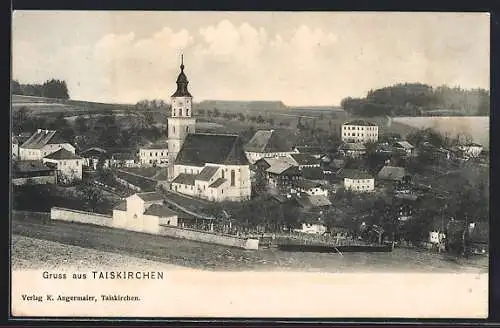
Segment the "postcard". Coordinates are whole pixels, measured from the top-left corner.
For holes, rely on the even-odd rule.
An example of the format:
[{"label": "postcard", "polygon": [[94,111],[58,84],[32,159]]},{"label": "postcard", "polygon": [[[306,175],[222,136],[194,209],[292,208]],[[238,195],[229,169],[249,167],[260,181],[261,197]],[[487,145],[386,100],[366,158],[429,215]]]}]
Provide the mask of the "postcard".
[{"label": "postcard", "polygon": [[11,145],[11,317],[18,318],[338,318],[484,318],[488,317],[489,214],[490,18],[489,13],[376,12],[42,11],[24,10],[12,12]]}]

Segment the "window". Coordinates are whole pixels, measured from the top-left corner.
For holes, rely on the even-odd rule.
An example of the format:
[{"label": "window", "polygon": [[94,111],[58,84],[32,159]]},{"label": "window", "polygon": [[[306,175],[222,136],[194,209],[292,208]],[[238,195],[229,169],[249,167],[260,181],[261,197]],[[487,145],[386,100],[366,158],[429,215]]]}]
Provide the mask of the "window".
[{"label": "window", "polygon": [[187,125],[186,128],[186,132],[189,132],[189,129]]},{"label": "window", "polygon": [[189,116],[189,109],[186,109],[186,116]]},{"label": "window", "polygon": [[221,193],[222,195],[224,190],[222,188]]},{"label": "window", "polygon": [[158,152],[155,152],[155,156],[158,156]]},{"label": "window", "polygon": [[138,215],[137,217],[137,214],[134,214],[133,218],[136,219],[137,219]]},{"label": "window", "polygon": [[221,176],[223,180],[225,178],[224,171],[225,170],[221,170]]},{"label": "window", "polygon": [[231,186],[235,186],[235,171],[233,170],[231,170],[231,180],[230,178],[231,182]]},{"label": "window", "polygon": [[182,110],[180,107],[178,110],[178,115],[181,116],[182,116]]}]

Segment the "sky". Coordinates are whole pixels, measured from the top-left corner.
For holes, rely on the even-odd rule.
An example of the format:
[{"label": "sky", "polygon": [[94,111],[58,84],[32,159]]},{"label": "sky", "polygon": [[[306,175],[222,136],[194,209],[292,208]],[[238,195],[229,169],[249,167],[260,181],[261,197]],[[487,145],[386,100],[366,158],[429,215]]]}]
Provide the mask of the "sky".
[{"label": "sky", "polygon": [[403,82],[421,82],[435,86],[444,85],[489,89],[490,57],[489,13],[418,13],[334,12],[245,12],[49,11],[15,11],[12,22],[12,76],[22,83],[39,83],[51,78],[63,79],[67,82],[71,99],[120,103],[134,103],[143,99],[163,99],[168,101],[176,86],[175,81],[179,72],[180,54],[184,54],[185,72],[190,82],[189,89],[195,100],[280,100],[291,106],[315,105],[320,106],[336,106],[345,97],[364,97],[368,90]]}]

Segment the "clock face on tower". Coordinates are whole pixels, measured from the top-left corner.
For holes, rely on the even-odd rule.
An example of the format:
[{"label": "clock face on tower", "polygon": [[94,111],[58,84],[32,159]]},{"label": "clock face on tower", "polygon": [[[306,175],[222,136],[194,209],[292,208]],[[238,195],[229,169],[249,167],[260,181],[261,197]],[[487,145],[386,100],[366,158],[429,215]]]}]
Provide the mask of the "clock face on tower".
[{"label": "clock face on tower", "polygon": [[178,106],[183,106],[183,103],[180,99],[178,102]]}]

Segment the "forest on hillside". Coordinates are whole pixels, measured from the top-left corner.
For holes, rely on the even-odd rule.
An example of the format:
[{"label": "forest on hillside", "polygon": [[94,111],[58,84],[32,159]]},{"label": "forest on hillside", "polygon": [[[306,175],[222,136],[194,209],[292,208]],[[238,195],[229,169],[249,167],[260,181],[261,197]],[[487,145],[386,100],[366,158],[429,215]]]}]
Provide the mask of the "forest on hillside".
[{"label": "forest on hillside", "polygon": [[399,84],[374,90],[370,90],[364,98],[354,98],[350,97],[344,98],[341,102],[341,107],[351,115],[368,117],[381,116],[435,116],[442,115],[451,116],[455,115],[478,116],[488,116],[490,112],[490,94],[488,90],[482,89],[470,89],[468,90],[457,87],[452,88],[447,86],[441,86],[434,88],[428,85],[419,83],[407,83],[403,84]]},{"label": "forest on hillside", "polygon": [[63,80],[51,79],[46,81],[42,84],[20,84],[18,81],[14,80],[11,81],[11,93],[15,95],[33,96],[40,97],[52,98],[61,99],[70,99],[70,98],[66,82]]}]

